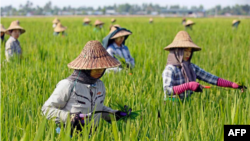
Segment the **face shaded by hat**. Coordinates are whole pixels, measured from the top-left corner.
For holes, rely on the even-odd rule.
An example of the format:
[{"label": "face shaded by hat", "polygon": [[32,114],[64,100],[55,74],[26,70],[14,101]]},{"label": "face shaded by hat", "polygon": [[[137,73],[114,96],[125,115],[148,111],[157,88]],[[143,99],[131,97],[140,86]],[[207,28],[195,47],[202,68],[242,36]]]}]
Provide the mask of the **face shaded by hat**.
[{"label": "face shaded by hat", "polygon": [[22,34],[25,33],[25,29],[23,28],[19,25],[21,23],[17,20],[12,22],[11,23],[9,27],[5,32],[5,33],[10,35],[10,31],[15,30],[20,30],[21,35]]},{"label": "face shaded by hat", "polygon": [[62,32],[66,30],[67,28],[68,27],[64,27],[61,23],[58,23],[54,29],[54,32]]}]

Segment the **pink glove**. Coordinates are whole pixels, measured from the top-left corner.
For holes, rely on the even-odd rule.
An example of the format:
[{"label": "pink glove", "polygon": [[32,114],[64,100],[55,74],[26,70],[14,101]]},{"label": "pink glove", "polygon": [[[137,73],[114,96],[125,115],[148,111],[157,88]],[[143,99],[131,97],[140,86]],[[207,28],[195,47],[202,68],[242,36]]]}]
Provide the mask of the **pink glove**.
[{"label": "pink glove", "polygon": [[[186,91],[187,90],[198,91],[196,90],[200,89],[200,84],[196,82],[189,82],[187,83],[186,83],[176,86],[173,87],[174,94],[180,94]],[[203,89],[199,90],[199,91],[203,91],[201,90]]]},{"label": "pink glove", "polygon": [[235,83],[231,82],[227,80],[225,80],[221,78],[220,77],[217,81],[217,86],[224,87],[230,87],[236,89],[240,86],[239,85]]}]

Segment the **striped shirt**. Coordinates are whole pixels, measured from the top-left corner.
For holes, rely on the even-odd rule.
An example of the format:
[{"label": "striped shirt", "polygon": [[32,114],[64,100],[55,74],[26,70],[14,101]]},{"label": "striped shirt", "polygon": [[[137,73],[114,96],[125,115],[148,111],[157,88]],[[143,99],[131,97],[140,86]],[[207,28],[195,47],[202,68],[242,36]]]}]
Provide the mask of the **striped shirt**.
[{"label": "striped shirt", "polygon": [[130,53],[128,47],[122,44],[122,46],[120,47],[115,44],[117,43],[112,43],[114,44],[110,44],[107,49],[107,51],[111,56],[115,58],[115,56],[117,56],[125,59],[126,63],[132,66],[133,68],[135,65],[134,58],[132,58]]},{"label": "striped shirt", "polygon": [[[176,66],[171,65],[167,65],[164,70],[162,75],[163,79],[164,98],[165,99],[169,97],[173,94],[173,86],[177,86],[185,83],[185,79],[183,75],[182,76],[181,68]],[[197,78],[198,79],[211,84],[216,85],[217,85],[217,83],[218,77],[207,72],[197,66],[193,64],[191,64],[192,67],[196,74]],[[187,90],[186,93],[182,93],[178,95],[182,100],[185,96],[187,97],[191,95],[193,91]],[[175,97],[175,95],[172,96]]]}]

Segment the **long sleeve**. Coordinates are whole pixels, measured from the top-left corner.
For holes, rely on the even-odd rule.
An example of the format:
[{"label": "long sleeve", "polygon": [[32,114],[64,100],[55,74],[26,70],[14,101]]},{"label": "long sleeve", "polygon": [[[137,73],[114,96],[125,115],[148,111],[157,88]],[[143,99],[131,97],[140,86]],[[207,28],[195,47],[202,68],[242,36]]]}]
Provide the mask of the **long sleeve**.
[{"label": "long sleeve", "polygon": [[62,121],[65,122],[67,121],[67,118],[69,114],[69,112],[67,111],[61,110],[65,107],[70,96],[71,90],[71,85],[70,81],[66,80],[63,80],[59,82],[56,87],[52,94],[49,98],[45,103],[42,108],[42,111],[43,113],[48,119],[55,118],[55,121],[58,122]]},{"label": "long sleeve", "polygon": [[9,61],[12,56],[13,56],[14,50],[13,42],[6,42],[5,51],[6,60]]},{"label": "long sleeve", "polygon": [[127,50],[127,54],[128,58],[126,58],[127,60],[126,61],[130,63],[130,66],[131,64],[133,68],[135,65],[134,58],[132,58],[132,57],[129,50],[127,48],[126,52]]},{"label": "long sleeve", "polygon": [[165,99],[173,94],[173,85],[174,87],[173,83],[174,77],[174,73],[172,72],[174,72],[173,68],[172,68],[168,66],[166,66],[165,70],[164,70],[162,75],[163,79],[163,83],[164,95],[164,99]]},{"label": "long sleeve", "polygon": [[218,77],[214,75],[209,73],[204,70],[193,64],[192,64],[195,69],[196,74],[197,78],[198,79],[211,84],[213,85],[217,85],[217,83]]}]

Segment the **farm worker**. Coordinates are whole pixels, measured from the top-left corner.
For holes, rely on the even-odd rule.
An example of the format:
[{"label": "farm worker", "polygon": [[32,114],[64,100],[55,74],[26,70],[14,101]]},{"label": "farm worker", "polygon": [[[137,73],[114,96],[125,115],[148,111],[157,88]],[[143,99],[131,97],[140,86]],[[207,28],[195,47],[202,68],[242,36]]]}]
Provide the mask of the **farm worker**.
[{"label": "farm worker", "polygon": [[182,25],[185,25],[186,21],[186,18],[183,18],[182,21]]},{"label": "farm worker", "polygon": [[[127,41],[128,36],[132,34],[132,32],[124,28],[119,27],[117,26],[113,26],[110,31],[108,35],[103,39],[103,45],[104,47],[110,55],[122,63],[124,63],[127,68],[132,68],[135,66],[134,57],[133,59],[128,48],[125,44],[126,39]],[[123,66],[118,66],[120,67],[112,68],[111,68],[107,70],[108,72],[112,70],[112,71],[117,72],[121,70]]]},{"label": "farm worker", "polygon": [[149,21],[149,23],[153,23],[153,18],[150,18]]},{"label": "farm worker", "polygon": [[59,22],[60,24],[60,20],[57,18],[56,18],[52,21],[53,25],[53,29],[54,28],[56,27]]},{"label": "farm worker", "polygon": [[8,29],[7,29],[5,33],[10,35],[10,36],[6,43],[5,48],[5,52],[6,60],[9,61],[10,61],[10,60],[13,56],[17,55],[17,56],[20,60],[22,57],[22,49],[20,45],[20,42],[18,40],[19,36],[24,33],[25,33],[25,29],[24,29],[19,25],[19,21],[12,21],[10,25]]},{"label": "farm worker", "polygon": [[[163,49],[170,51],[168,56],[167,63],[162,75],[163,79],[163,87],[166,100],[176,100],[177,95],[182,99],[190,97],[192,93],[192,91],[201,92],[203,87],[195,80],[198,79],[204,81],[208,83],[222,87],[228,87],[236,89],[240,89],[244,86],[239,86],[238,84],[229,81],[218,77],[205,71],[197,66],[190,62],[193,56],[193,52],[202,50],[201,48],[194,43],[189,35],[186,31],[179,31],[175,37],[172,43]],[[185,94],[186,91],[186,96]]]},{"label": "farm worker", "polygon": [[115,23],[116,21],[116,19],[114,17],[112,20],[111,18],[111,23]]},{"label": "farm worker", "polygon": [[188,20],[187,21],[184,25],[185,26],[185,30],[189,29],[192,30],[192,26],[196,23],[192,22],[194,21]]},{"label": "farm worker", "polygon": [[4,38],[6,30],[4,26],[1,24],[0,25],[1,30],[0,28],[1,32],[1,43],[4,43]]},{"label": "farm worker", "polygon": [[104,23],[102,21],[98,20],[96,20],[94,24],[95,26],[94,31],[97,32],[102,29]]},{"label": "farm worker", "polygon": [[90,25],[91,20],[88,18],[84,18],[83,21],[83,26],[87,26]]},{"label": "farm worker", "polygon": [[66,36],[67,34],[66,35],[65,31],[67,28],[68,27],[64,27],[61,23],[58,23],[54,29],[54,35],[57,36],[58,36],[61,32],[62,36]]},{"label": "farm worker", "polygon": [[240,20],[233,20],[232,24],[233,28],[237,29],[239,24],[240,24]]},{"label": "farm worker", "polygon": [[[60,81],[57,85],[52,94],[49,98],[44,104],[42,108],[43,114],[49,119],[54,118],[55,122],[58,123],[62,122],[66,124],[68,116],[70,116],[72,131],[75,129],[79,130],[82,128],[79,126],[83,126],[89,123],[91,118],[87,118],[86,115],[95,111],[104,111],[112,113],[116,115],[116,120],[118,120],[122,117],[126,116],[126,113],[119,111],[114,110],[108,107],[104,106],[104,104],[106,93],[105,87],[103,83],[100,79],[105,72],[106,68],[110,68],[115,67],[121,64],[115,59],[108,54],[99,41],[88,41],[79,56],[74,60],[68,64],[69,69],[74,69],[74,72],[67,78]],[[101,117],[110,122],[111,120],[109,114],[103,114],[98,113],[94,115],[94,121],[95,127],[97,126]],[[85,120],[81,119],[85,116]]]}]

